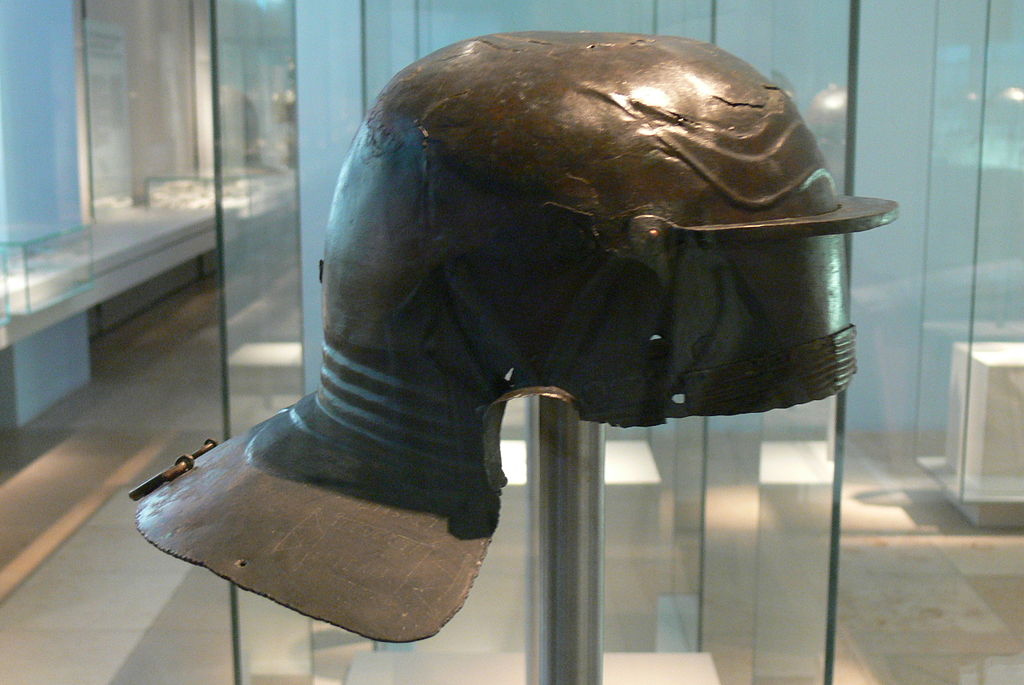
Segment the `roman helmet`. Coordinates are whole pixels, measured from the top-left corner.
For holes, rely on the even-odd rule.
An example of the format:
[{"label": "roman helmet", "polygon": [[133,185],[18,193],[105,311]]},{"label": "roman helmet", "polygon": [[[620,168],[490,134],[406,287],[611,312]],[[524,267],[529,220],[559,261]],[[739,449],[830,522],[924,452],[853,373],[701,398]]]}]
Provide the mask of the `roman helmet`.
[{"label": "roman helmet", "polygon": [[573,398],[583,419],[623,426],[653,425],[672,417],[760,412],[830,396],[844,387],[854,371],[854,334],[845,305],[846,235],[893,220],[894,202],[838,195],[812,136],[787,95],[747,64],[712,45],[680,38],[620,34],[536,32],[484,36],[450,45],[405,68],[388,83],[357,134],[337,185],[322,264],[324,340],[320,388],[251,430],[213,449],[140,501],[138,527],[154,545],[287,606],[377,640],[408,641],[433,635],[463,604],[497,523],[502,476],[497,434],[504,400],[553,388]]}]

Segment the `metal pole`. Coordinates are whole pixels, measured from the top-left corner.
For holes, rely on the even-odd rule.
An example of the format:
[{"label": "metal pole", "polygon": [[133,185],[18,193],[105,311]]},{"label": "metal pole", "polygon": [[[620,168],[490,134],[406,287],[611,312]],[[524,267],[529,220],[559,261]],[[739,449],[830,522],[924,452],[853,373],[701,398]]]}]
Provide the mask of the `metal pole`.
[{"label": "metal pole", "polygon": [[603,492],[604,430],[601,424],[580,421],[573,402],[555,392],[530,398],[528,441],[528,476],[531,556],[529,636],[527,654],[528,685],[599,685],[602,681],[603,651],[602,628],[604,527]]}]

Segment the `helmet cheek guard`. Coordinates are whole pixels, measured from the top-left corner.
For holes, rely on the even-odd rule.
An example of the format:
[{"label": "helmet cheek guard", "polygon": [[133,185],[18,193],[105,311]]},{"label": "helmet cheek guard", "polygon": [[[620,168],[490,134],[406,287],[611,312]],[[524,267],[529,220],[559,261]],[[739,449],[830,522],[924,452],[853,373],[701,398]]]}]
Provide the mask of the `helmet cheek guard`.
[{"label": "helmet cheek guard", "polygon": [[473,581],[497,521],[502,475],[497,443],[503,399],[554,387],[576,400],[582,418],[625,426],[652,425],[671,417],[764,411],[828,396],[844,388],[854,371],[853,332],[844,300],[847,233],[887,223],[895,217],[894,202],[838,196],[811,135],[784,93],[743,62],[708,44],[683,39],[617,34],[528,33],[485,36],[442,49],[405,69],[386,88],[361,129],[343,168],[329,226],[323,266],[324,356],[318,391],[199,459],[193,469],[145,498],[138,511],[139,530],[157,546],[300,611],[378,640],[405,641],[431,636],[459,609]]}]

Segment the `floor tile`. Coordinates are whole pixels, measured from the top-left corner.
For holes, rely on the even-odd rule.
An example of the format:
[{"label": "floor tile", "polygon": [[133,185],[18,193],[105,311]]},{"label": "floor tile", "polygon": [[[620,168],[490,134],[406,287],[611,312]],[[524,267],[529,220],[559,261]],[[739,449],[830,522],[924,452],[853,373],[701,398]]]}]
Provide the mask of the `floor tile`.
[{"label": "floor tile", "polygon": [[935,540],[933,544],[955,565],[959,572],[967,576],[994,575],[998,576],[1024,573],[1024,536],[1008,534],[998,535],[947,536]]},{"label": "floor tile", "polygon": [[138,637],[134,631],[110,631],[87,628],[82,630],[27,631],[23,630],[5,631],[0,629],[0,682],[13,685],[108,685]]},{"label": "floor tile", "polygon": [[92,628],[100,630],[144,630],[150,625],[185,574],[185,569],[174,568],[158,573],[92,571],[80,572],[72,566],[45,566],[27,581],[0,606],[0,630],[8,631],[84,630]]}]

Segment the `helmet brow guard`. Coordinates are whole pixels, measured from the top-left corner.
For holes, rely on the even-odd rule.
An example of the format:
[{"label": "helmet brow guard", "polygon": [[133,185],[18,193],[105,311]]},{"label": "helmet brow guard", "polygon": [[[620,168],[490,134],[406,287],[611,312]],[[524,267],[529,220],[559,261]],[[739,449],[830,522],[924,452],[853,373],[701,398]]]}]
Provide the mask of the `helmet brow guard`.
[{"label": "helmet brow guard", "polygon": [[677,38],[616,34],[521,33],[481,37],[451,45],[407,67],[387,85],[358,134],[342,172],[328,230],[323,276],[324,354],[319,390],[198,460],[194,468],[142,500],[138,528],[157,546],[304,613],[378,640],[405,641],[431,636],[460,608],[473,582],[497,520],[502,475],[496,438],[503,399],[554,386],[575,398],[582,418],[626,426],[656,424],[670,417],[763,411],[830,396],[845,386],[854,371],[853,334],[844,302],[846,251],[843,235],[893,221],[894,202],[838,196],[815,143],[787,96],[743,62],[709,44]]}]

